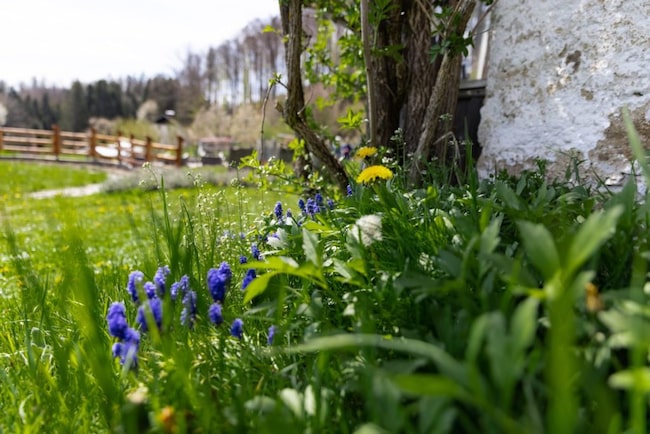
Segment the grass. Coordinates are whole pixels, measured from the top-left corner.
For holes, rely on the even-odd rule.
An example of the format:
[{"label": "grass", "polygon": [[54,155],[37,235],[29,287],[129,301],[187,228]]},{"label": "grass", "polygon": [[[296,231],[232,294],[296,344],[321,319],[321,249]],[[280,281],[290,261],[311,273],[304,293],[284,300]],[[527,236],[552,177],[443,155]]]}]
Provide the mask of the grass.
[{"label": "grass", "polygon": [[101,182],[105,181],[107,177],[105,171],[82,169],[64,165],[23,163],[11,161],[0,161],[0,171],[3,180],[0,186],[0,198],[4,202],[13,199],[19,199],[25,194],[41,190],[58,189],[64,187],[72,187]]},{"label": "grass", "polygon": [[[425,189],[406,190],[399,169],[391,180],[352,186],[352,195],[345,197],[325,186],[311,190],[301,211],[296,195],[235,185],[227,188],[207,186],[168,190],[158,177],[158,191],[128,190],[85,197],[29,200],[12,192],[4,205],[5,241],[0,248],[3,322],[0,326],[1,430],[24,432],[224,432],[441,433],[646,432],[648,368],[647,309],[648,205],[638,201],[634,182],[616,194],[589,186],[546,180],[541,165],[539,171],[481,181],[471,176],[455,187],[433,177]],[[107,325],[107,311],[123,305],[123,321],[139,333],[138,352],[113,358],[110,350],[135,342]],[[141,270],[143,279],[127,291],[131,271]],[[230,330],[236,320],[243,320],[243,334]],[[215,295],[223,284],[225,296]],[[274,186],[268,176],[262,185]],[[221,270],[228,264],[231,276]]]}]

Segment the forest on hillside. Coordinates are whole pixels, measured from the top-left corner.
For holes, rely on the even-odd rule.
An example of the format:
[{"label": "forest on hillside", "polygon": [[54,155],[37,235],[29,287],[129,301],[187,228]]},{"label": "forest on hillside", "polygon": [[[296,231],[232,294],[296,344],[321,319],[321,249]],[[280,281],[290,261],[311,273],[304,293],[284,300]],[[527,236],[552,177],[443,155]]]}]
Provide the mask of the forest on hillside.
[{"label": "forest on hillside", "polygon": [[229,113],[239,105],[261,104],[269,89],[269,80],[273,75],[282,71],[284,55],[282,40],[278,32],[279,18],[251,21],[235,38],[223,42],[202,53],[188,52],[173,75],[157,75],[153,77],[129,76],[114,80],[101,80],[89,83],[75,81],[67,88],[49,86],[33,78],[30,84],[23,83],[18,87],[10,87],[0,78],[0,126],[47,129],[56,124],[69,131],[84,131],[94,123],[101,124],[100,120],[127,119],[152,120],[170,110],[174,110],[176,122],[188,128],[199,114],[215,106]]}]

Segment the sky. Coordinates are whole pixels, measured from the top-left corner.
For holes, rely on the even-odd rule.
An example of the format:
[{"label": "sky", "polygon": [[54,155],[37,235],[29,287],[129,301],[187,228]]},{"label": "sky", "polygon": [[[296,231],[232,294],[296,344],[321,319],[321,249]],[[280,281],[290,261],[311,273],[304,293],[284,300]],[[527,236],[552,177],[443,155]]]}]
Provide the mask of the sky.
[{"label": "sky", "polygon": [[114,0],[108,1],[86,0],[7,0],[0,2],[0,80],[11,86],[30,85],[33,78],[51,85],[69,87],[75,79],[87,83],[102,79],[119,79],[130,75],[150,77],[159,74],[173,76],[183,65],[183,60],[188,52],[203,53],[211,46],[218,46],[221,42],[235,37],[248,23],[257,18],[267,19],[278,14],[278,0]]}]

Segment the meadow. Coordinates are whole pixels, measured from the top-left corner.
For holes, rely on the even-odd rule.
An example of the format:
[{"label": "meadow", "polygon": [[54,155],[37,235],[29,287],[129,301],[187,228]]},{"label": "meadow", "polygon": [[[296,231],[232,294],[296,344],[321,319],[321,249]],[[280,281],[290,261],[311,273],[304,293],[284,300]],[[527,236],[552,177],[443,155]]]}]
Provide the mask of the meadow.
[{"label": "meadow", "polygon": [[[448,172],[433,170],[425,188],[407,189],[404,173],[372,148],[347,165],[353,180],[346,193],[334,189],[322,180],[312,179],[308,189],[281,167],[253,167],[251,178],[217,188],[194,179],[194,188],[170,189],[154,169],[142,170],[142,177],[153,177],[158,189],[131,188],[75,198],[29,199],[39,166],[8,163],[26,174],[1,193],[3,232],[0,247],[0,340],[2,432],[61,432],[458,433],[646,433],[650,371],[647,367],[650,323],[648,272],[650,211],[633,178],[619,191],[581,182],[578,163],[563,180],[546,180],[544,165],[515,177],[503,173],[480,181],[471,170],[456,174],[452,184]],[[101,180],[101,175],[83,170],[70,179],[64,171],[47,175],[60,186]]]}]

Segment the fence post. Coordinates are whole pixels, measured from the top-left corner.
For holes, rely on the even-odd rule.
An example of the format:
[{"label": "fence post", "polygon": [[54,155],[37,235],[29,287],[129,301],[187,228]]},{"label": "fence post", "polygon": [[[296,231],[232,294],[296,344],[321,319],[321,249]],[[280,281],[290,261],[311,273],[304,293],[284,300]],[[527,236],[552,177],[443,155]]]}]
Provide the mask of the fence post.
[{"label": "fence post", "polygon": [[181,168],[182,164],[183,143],[184,142],[183,138],[181,136],[177,136],[177,143],[176,166]]},{"label": "fence post", "polygon": [[148,136],[146,137],[145,160],[147,162],[151,162],[152,158],[152,138]]},{"label": "fence post", "polygon": [[117,150],[117,154],[118,164],[122,165],[121,164],[122,162],[121,143],[120,137],[122,136],[122,132],[118,130],[117,133],[116,140]]},{"label": "fence post", "polygon": [[58,125],[54,124],[53,126],[52,124],[53,134],[53,152],[55,156],[56,160],[60,159],[59,158],[60,153],[61,149],[61,144],[60,129]]},{"label": "fence post", "polygon": [[4,132],[0,127],[0,151],[2,151],[3,145],[3,138]]},{"label": "fence post", "polygon": [[134,141],[135,137],[133,133],[131,133],[129,137],[130,149],[130,164],[132,164],[136,163],[137,159],[137,154],[136,156]]},{"label": "fence post", "polygon": [[92,127],[91,127],[90,131],[89,144],[89,156],[94,160],[95,160],[97,155],[96,152],[96,129]]}]

